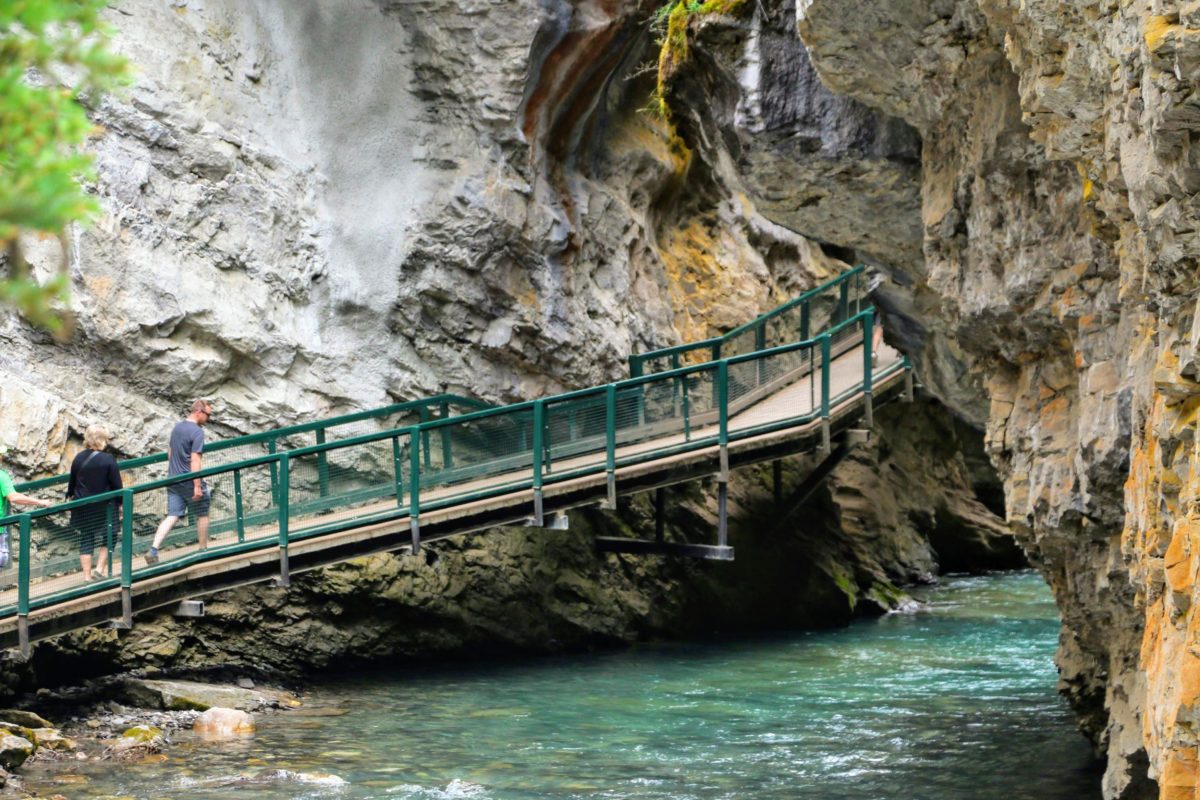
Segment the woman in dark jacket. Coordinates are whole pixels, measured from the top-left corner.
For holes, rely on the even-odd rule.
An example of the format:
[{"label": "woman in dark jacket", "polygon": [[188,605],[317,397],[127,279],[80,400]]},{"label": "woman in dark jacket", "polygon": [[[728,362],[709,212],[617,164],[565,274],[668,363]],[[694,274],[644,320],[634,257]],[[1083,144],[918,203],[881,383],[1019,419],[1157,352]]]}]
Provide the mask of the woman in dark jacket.
[{"label": "woman in dark jacket", "polygon": [[[113,455],[103,452],[109,440],[108,431],[101,425],[91,425],[86,429],[84,439],[85,449],[78,454],[72,462],[67,490],[67,500],[77,500],[123,488],[117,463]],[[73,508],[71,514],[71,524],[80,536],[80,561],[85,580],[104,578],[109,554],[107,544],[106,527],[109,503],[105,502]],[[114,524],[118,521],[121,507],[119,497],[111,502],[111,519]],[[100,550],[96,568],[92,571],[92,556],[99,537]]]}]

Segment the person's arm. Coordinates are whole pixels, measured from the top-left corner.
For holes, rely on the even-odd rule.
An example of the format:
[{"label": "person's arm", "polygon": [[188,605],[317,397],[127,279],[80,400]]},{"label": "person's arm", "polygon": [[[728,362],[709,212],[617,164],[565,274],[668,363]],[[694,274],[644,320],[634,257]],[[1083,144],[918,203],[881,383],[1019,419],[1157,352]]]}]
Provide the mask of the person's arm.
[{"label": "person's arm", "polygon": [[[190,457],[190,470],[195,473],[201,469],[202,458],[200,452],[193,452]],[[197,500],[201,499],[203,495],[202,486],[202,479],[196,478],[194,481],[194,490],[193,499]]]},{"label": "person's arm", "polygon": [[78,457],[72,461],[69,478],[66,490],[66,498],[68,501],[74,499],[78,469],[77,467],[78,461]]},{"label": "person's arm", "polygon": [[19,492],[13,491],[7,497],[8,501],[12,504],[32,505],[44,508],[51,507],[52,503],[48,501],[33,497]]}]

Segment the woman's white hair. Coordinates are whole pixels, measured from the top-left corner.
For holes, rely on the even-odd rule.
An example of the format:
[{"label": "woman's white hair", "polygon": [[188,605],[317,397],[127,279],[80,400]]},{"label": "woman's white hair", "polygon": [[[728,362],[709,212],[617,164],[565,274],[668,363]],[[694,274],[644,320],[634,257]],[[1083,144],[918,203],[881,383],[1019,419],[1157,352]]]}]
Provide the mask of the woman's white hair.
[{"label": "woman's white hair", "polygon": [[110,439],[109,433],[103,425],[98,424],[94,424],[87,427],[84,434],[84,445],[86,448],[99,451],[104,449]]}]

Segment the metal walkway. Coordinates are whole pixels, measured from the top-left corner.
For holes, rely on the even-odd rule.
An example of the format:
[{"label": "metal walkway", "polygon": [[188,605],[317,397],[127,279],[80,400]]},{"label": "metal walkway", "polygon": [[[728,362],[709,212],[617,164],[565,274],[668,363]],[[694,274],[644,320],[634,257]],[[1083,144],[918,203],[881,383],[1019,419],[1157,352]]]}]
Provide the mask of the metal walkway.
[{"label": "metal walkway", "polygon": [[[162,468],[163,455],[122,463],[123,474],[141,482],[120,491],[0,519],[16,533],[16,568],[0,574],[0,647],[27,647],[33,641],[110,620],[130,626],[134,613],[220,590],[271,579],[286,587],[291,574],[371,553],[419,548],[421,542],[505,524],[548,525],[552,514],[675,483],[715,474],[723,507],[729,470],[796,452],[829,449],[832,438],[865,418],[869,428],[873,404],[912,388],[905,358],[883,346],[876,359],[863,342],[871,342],[874,311],[866,304],[860,267],[720,338],[632,357],[630,380],[497,408],[447,395],[232,440],[207,447],[206,460],[227,459],[200,472],[213,487],[209,547],[199,550],[194,525],[182,520],[160,551],[161,562],[147,566],[141,557],[165,511],[165,488],[180,478],[151,480],[146,474]],[[91,505],[97,520],[96,539],[112,556],[106,577],[85,583],[78,564],[79,533],[68,526],[66,510]],[[60,490],[64,475],[20,485],[20,491]],[[722,523],[716,549],[731,556]]]}]

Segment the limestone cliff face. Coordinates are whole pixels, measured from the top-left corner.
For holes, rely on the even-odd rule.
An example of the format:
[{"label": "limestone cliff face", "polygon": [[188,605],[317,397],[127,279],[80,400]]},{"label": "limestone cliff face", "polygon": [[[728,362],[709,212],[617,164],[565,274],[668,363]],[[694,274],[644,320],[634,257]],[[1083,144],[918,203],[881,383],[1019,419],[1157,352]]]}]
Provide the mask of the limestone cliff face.
[{"label": "limestone cliff face", "polygon": [[914,0],[887,4],[801,0],[796,21],[818,72],[829,87],[907,121],[922,135],[921,211],[923,262],[908,295],[926,322],[955,343],[987,397],[988,448],[1005,481],[1008,517],[1051,584],[1063,613],[1064,626],[1059,658],[1064,688],[1079,710],[1084,729],[1107,751],[1106,797],[1193,798],[1200,782],[1200,648],[1200,529],[1196,525],[1197,318],[1196,240],[1195,88],[1200,62],[1200,8],[1196,3],[1150,0],[1063,3],[1050,0]]}]

